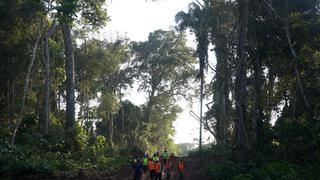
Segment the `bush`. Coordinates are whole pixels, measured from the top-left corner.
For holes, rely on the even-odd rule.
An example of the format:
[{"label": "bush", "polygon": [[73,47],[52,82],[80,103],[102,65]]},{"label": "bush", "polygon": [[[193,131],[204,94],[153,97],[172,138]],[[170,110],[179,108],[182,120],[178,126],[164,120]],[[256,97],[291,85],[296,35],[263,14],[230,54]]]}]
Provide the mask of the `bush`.
[{"label": "bush", "polygon": [[[0,142],[0,176],[2,177],[14,175],[50,175],[56,172],[61,172],[69,174],[73,174],[82,169],[92,168],[105,171],[112,172],[116,171],[125,166],[128,161],[129,160],[121,157],[115,157],[115,151],[105,146],[105,137],[99,136],[96,138],[92,138],[90,144],[88,136],[82,127],[76,127],[74,131],[65,131],[61,128],[57,127],[50,128],[50,133],[47,137],[41,136],[30,136],[28,140],[29,145],[25,143],[19,144],[12,146],[4,142]],[[22,137],[23,133],[19,135]],[[110,156],[106,156],[108,153]]]},{"label": "bush", "polygon": [[99,156],[97,160],[97,169],[99,170],[112,172],[120,170],[123,167],[129,162],[129,160],[125,158],[119,157],[113,157]]},{"label": "bush", "polygon": [[261,178],[266,179],[283,179],[281,180],[290,179],[298,179],[299,175],[299,170],[300,172],[301,167],[297,165],[288,163],[286,162],[272,162],[261,168],[257,170],[256,169],[255,176],[256,178],[261,179]]},{"label": "bush", "polygon": [[204,175],[208,177],[213,177],[216,179],[220,180],[230,179],[235,176],[241,174],[242,170],[241,164],[233,162],[234,161],[224,161],[224,162],[213,164],[207,165],[204,170]]}]

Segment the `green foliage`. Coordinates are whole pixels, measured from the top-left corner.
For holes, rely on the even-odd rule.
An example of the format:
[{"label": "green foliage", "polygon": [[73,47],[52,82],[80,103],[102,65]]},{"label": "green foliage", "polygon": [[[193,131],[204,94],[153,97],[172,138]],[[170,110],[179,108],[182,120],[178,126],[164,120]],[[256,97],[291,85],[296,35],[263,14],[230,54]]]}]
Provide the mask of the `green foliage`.
[{"label": "green foliage", "polygon": [[[207,177],[215,177],[215,179],[226,179],[243,180],[266,179],[277,179],[281,180],[292,179],[315,179],[319,176],[319,172],[315,170],[320,166],[316,165],[311,166],[292,163],[285,161],[259,162],[238,162],[225,159],[221,159],[213,158],[217,161],[205,161],[204,166],[201,172]],[[213,157],[207,154],[206,153],[206,157],[212,158]],[[217,155],[221,153],[217,152],[211,154],[215,154]]]},{"label": "green foliage", "polygon": [[270,163],[267,165],[259,169],[254,173],[256,174],[255,176],[256,178],[271,179],[294,179],[298,179],[299,175],[298,177],[299,172],[302,167],[294,164],[290,164],[285,162],[273,162],[275,163]]},{"label": "green foliage", "polygon": [[120,170],[123,166],[129,162],[130,162],[129,159],[128,159],[121,157],[113,157],[100,156],[97,160],[97,169],[102,170],[106,170],[110,172],[116,172]]},{"label": "green foliage", "polygon": [[[85,26],[89,26],[93,29],[101,28],[105,24],[108,19],[106,12],[106,10],[102,7],[106,0],[98,0],[94,1],[88,0],[67,0],[69,1],[62,0],[58,0],[54,3],[56,3],[57,14],[61,22],[65,22],[70,23],[76,21],[80,24],[81,23]],[[81,19],[77,17],[80,15]]]},{"label": "green foliage", "polygon": [[176,151],[177,156],[188,156],[190,151],[194,150],[195,148],[195,144],[191,143],[183,143],[181,144],[177,144],[177,153]]},{"label": "green foliage", "polygon": [[[5,143],[2,143],[0,147],[0,174],[6,176],[24,174],[22,175],[33,174],[37,174],[50,175],[56,171],[73,173],[79,171],[79,169],[95,168],[102,171],[113,172],[117,171],[125,166],[129,159],[118,156],[116,151],[112,152],[113,156],[111,157],[107,155],[109,151],[104,142],[105,141],[104,137],[99,136],[88,144],[87,135],[83,132],[83,128],[77,127],[75,131],[71,132],[56,131],[49,131],[56,134],[49,134],[49,139],[40,141],[32,135],[30,141],[35,141],[39,143],[31,143],[12,146]],[[61,136],[57,134],[66,134]]]},{"label": "green foliage", "polygon": [[235,176],[241,173],[242,168],[241,165],[232,161],[225,161],[225,162],[212,165],[208,166],[205,168],[203,173],[207,176],[210,177],[214,177],[219,180],[228,179],[230,179]]}]

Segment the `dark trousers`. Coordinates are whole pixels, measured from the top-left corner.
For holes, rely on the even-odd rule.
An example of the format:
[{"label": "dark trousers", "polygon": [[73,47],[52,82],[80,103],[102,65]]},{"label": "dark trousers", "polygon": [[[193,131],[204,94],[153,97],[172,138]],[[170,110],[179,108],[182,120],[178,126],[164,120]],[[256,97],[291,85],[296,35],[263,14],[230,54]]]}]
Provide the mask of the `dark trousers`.
[{"label": "dark trousers", "polygon": [[169,180],[170,180],[171,174],[171,170],[170,169],[166,169],[166,179]]},{"label": "dark trousers", "polygon": [[140,170],[139,172],[135,172],[134,175],[134,180],[141,180],[142,178],[142,174]]},{"label": "dark trousers", "polygon": [[161,174],[163,173],[159,172],[161,173],[156,173],[155,178],[155,180],[161,180]]},{"label": "dark trousers", "polygon": [[153,180],[155,176],[155,170],[151,170],[149,171],[151,180]]},{"label": "dark trousers", "polygon": [[183,171],[179,171],[179,180],[182,180],[184,176],[184,172]]},{"label": "dark trousers", "polygon": [[163,161],[163,166],[165,166],[167,162],[168,159],[163,159],[162,163]]}]

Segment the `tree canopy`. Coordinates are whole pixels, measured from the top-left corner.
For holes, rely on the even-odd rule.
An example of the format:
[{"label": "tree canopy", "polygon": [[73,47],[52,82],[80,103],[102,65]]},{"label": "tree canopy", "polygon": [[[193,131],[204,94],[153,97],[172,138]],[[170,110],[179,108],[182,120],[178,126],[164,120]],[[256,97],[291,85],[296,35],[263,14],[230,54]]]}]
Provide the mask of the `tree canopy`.
[{"label": "tree canopy", "polygon": [[[0,1],[0,177],[11,177],[37,174],[47,176],[74,177],[75,172],[81,172],[85,169],[92,169],[109,174],[124,171],[131,157],[166,149],[185,157],[191,151],[188,161],[193,163],[190,167],[200,164],[200,177],[219,179],[315,179],[319,178],[320,112],[320,29],[319,0],[236,0],[205,0],[192,2],[186,11],[177,12],[175,19],[177,24],[174,30],[156,30],[150,33],[146,40],[138,42],[119,36],[115,40],[97,39],[93,33],[108,25],[109,18],[105,0],[27,0],[23,1]],[[204,98],[211,99],[200,123],[214,136],[214,140],[202,148],[189,143],[175,144],[173,138],[175,131],[173,124],[183,109],[176,103],[183,98],[189,100],[199,97],[201,102]],[[126,93],[135,89],[147,96],[143,105],[128,100]],[[195,36],[196,49],[188,48],[186,30],[190,30]],[[203,81],[209,74],[214,74],[210,82]]]}]

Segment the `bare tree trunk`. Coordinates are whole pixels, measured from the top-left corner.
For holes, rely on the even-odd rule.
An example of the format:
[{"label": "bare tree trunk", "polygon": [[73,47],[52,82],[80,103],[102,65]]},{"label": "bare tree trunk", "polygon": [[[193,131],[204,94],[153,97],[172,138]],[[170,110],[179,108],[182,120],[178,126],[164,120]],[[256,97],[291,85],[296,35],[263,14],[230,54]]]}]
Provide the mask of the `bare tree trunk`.
[{"label": "bare tree trunk", "polygon": [[152,89],[151,92],[149,96],[149,100],[147,109],[146,118],[147,118],[147,122],[150,122],[152,114],[152,111],[154,103],[155,91],[155,89],[152,85]]},{"label": "bare tree trunk", "polygon": [[109,117],[109,122],[108,137],[108,141],[110,146],[113,147],[113,139],[114,129],[113,129],[114,127],[112,114],[110,112]]},{"label": "bare tree trunk", "polygon": [[65,50],[66,60],[65,64],[66,74],[66,111],[67,117],[66,128],[73,128],[75,124],[75,90],[74,69],[74,58],[72,42],[71,31],[69,24],[63,22],[62,27],[63,34],[64,40]]},{"label": "bare tree trunk", "polygon": [[258,142],[260,138],[260,134],[262,123],[262,119],[261,115],[262,111],[261,106],[261,75],[262,73],[261,62],[259,58],[260,57],[256,57],[254,64],[254,87],[253,106],[253,116],[252,127],[252,143],[255,150],[258,146]]},{"label": "bare tree trunk", "polygon": [[10,142],[12,143],[10,144],[14,144],[17,131],[20,125],[24,115],[25,111],[25,103],[28,92],[29,86],[29,81],[32,68],[35,60],[36,52],[41,36],[41,32],[39,29],[39,32],[34,43],[31,55],[30,63],[29,63],[25,78],[24,86],[23,91],[22,98],[21,102],[20,113],[18,117],[17,121],[14,125],[12,134]]},{"label": "bare tree trunk", "polygon": [[120,86],[119,92],[119,96],[121,108],[121,139],[120,137],[121,144],[123,143],[124,133],[124,106],[123,108],[124,103],[122,101],[121,87]]},{"label": "bare tree trunk", "polygon": [[239,33],[238,38],[239,42],[238,47],[238,61],[236,65],[237,67],[236,71],[235,90],[236,112],[237,113],[236,124],[236,130],[235,149],[234,153],[235,153],[237,158],[244,159],[248,154],[250,150],[250,146],[246,129],[245,124],[247,116],[246,103],[246,87],[247,83],[246,68],[246,50],[245,46],[246,40],[246,36],[248,21],[248,4],[249,4],[248,0],[238,0],[239,8]]},{"label": "bare tree trunk", "polygon": [[80,122],[80,126],[82,127],[83,125],[84,120],[85,122],[84,113],[85,109],[84,105],[85,107],[84,98],[83,96],[85,95],[81,95],[79,92],[78,97],[80,96],[81,97],[79,101],[80,101],[79,104],[80,102],[79,116]]},{"label": "bare tree trunk", "polygon": [[203,101],[204,93],[203,95],[204,89],[204,76],[203,71],[200,75],[200,117],[199,121],[200,119],[199,135],[199,150],[201,153],[202,149],[202,124],[203,118],[202,114],[203,106]]},{"label": "bare tree trunk", "polygon": [[50,64],[49,45],[49,39],[53,33],[56,27],[56,23],[54,20],[50,28],[44,38],[44,72],[45,76],[44,95],[44,108],[42,126],[42,130],[44,135],[47,135],[48,133],[49,121],[49,108],[50,90]]}]

